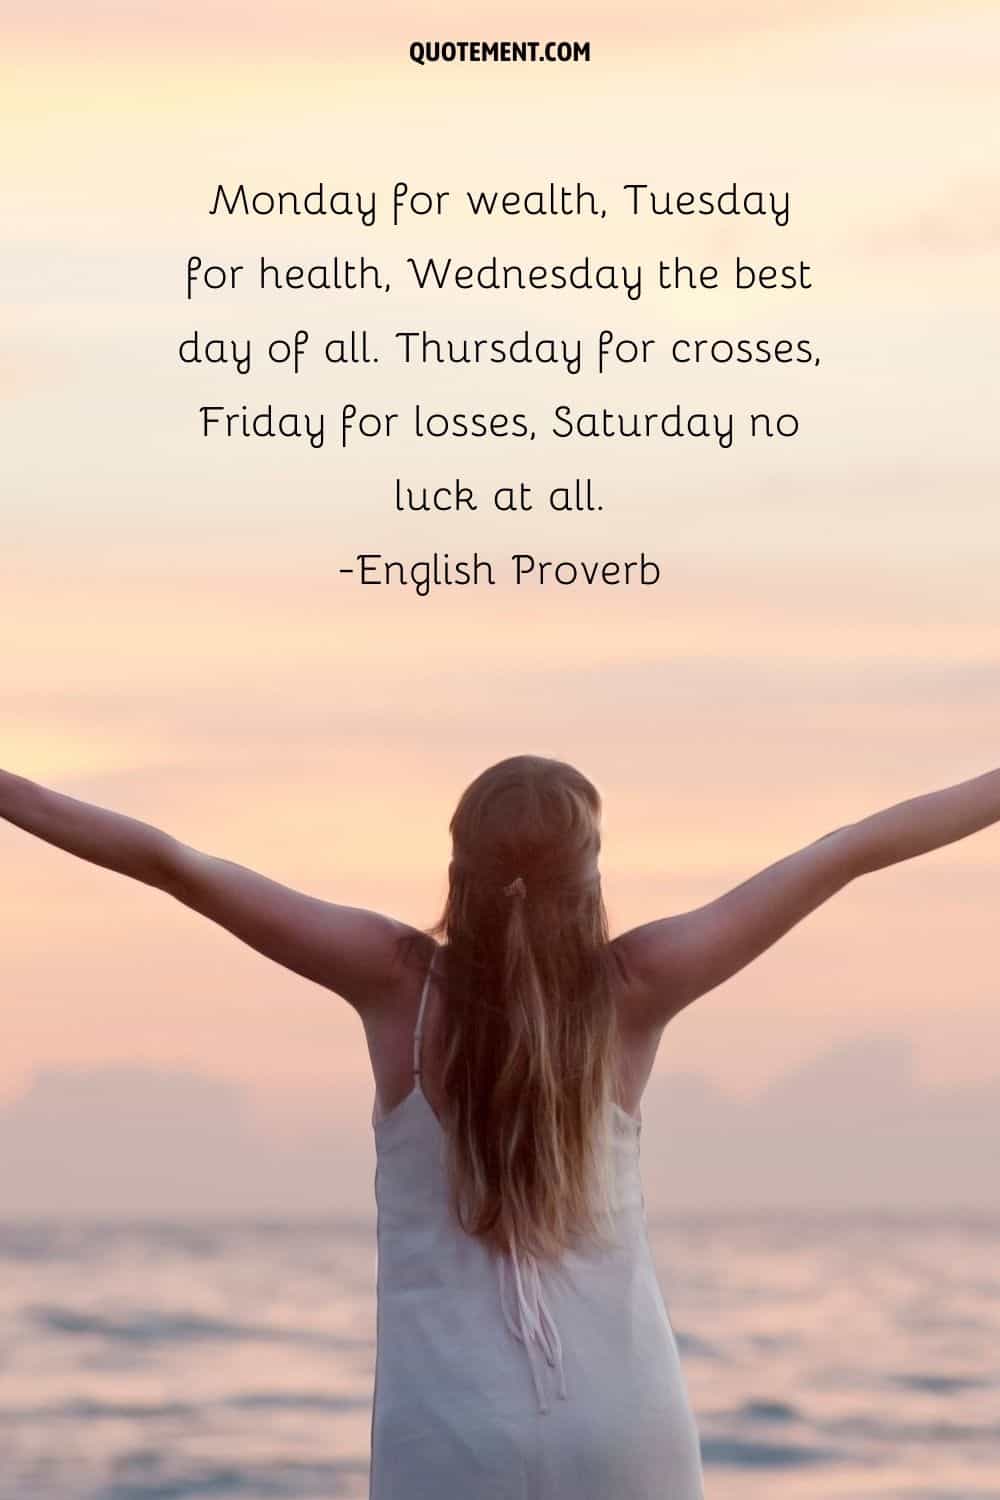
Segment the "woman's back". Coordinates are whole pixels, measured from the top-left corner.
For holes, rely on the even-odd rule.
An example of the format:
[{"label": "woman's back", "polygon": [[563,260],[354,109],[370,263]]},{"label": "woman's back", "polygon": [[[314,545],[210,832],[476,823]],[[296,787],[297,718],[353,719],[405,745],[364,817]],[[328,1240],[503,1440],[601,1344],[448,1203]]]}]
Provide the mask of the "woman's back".
[{"label": "woman's back", "polygon": [[386,1115],[373,1117],[377,1157],[378,1259],[377,1361],[372,1429],[372,1500],[428,1500],[445,1495],[468,1500],[550,1500],[567,1495],[586,1500],[699,1500],[703,1493],[698,1441],[672,1331],[648,1245],[639,1162],[640,1123],[617,1104],[608,1107],[607,1146],[611,1156],[612,1244],[606,1248],[578,1238],[557,1263],[537,1264],[527,1256],[495,1257],[482,1241],[460,1229],[452,1214],[446,1167],[446,1135],[421,1083],[422,1035],[431,978],[430,970],[423,986],[413,1041],[413,1087]]}]

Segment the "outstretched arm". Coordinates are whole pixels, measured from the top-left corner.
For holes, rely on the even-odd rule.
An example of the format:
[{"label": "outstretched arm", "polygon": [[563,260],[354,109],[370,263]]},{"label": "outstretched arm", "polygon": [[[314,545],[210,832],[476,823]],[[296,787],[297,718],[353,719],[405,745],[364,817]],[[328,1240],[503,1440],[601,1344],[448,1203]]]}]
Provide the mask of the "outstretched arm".
[{"label": "outstretched arm", "polygon": [[637,927],[615,941],[633,981],[630,1014],[638,1028],[661,1028],[680,1010],[739,971],[774,944],[798,922],[857,877],[912,858],[964,838],[1000,820],[1000,769],[943,790],[909,799],[835,831],[774,864],[703,907]]},{"label": "outstretched arm", "polygon": [[340,994],[361,1011],[388,993],[399,974],[395,946],[406,925],[371,911],[329,903],[301,893],[236,864],[196,851],[148,824],[56,792],[18,776],[0,771],[0,817],[53,845],[83,859],[162,890],[224,928],[268,958]]}]

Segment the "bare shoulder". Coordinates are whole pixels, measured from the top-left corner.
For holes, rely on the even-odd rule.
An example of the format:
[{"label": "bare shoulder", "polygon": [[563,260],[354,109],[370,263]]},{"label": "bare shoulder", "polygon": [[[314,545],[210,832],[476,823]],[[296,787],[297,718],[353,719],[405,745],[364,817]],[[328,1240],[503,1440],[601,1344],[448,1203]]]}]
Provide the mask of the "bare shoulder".
[{"label": "bare shoulder", "polygon": [[[376,913],[353,909],[338,926],[335,918],[329,919],[323,979],[327,987],[346,1000],[366,1022],[370,1016],[381,1025],[406,1005],[407,998],[426,972],[435,944],[428,934],[402,921]],[[337,914],[346,910],[338,907]]]},{"label": "bare shoulder", "polygon": [[678,1012],[755,961],[806,916],[830,898],[858,873],[859,865],[853,830],[839,829],[763,869],[700,907],[639,925],[614,941],[627,984],[627,1009],[638,1027],[667,1023]]},{"label": "bare shoulder", "polygon": [[395,919],[387,936],[387,958],[377,999],[380,1008],[394,1015],[406,1010],[414,996],[419,996],[432,963],[441,948],[435,938],[425,931]]},{"label": "bare shoulder", "polygon": [[619,1016],[623,1037],[632,1038],[641,1048],[648,1036],[658,1036],[676,1010],[682,1007],[683,1002],[678,992],[676,1007],[671,1007],[670,992],[671,986],[669,952],[671,944],[679,939],[679,934],[672,933],[673,918],[665,917],[631,929],[612,940],[610,947],[619,977]]}]

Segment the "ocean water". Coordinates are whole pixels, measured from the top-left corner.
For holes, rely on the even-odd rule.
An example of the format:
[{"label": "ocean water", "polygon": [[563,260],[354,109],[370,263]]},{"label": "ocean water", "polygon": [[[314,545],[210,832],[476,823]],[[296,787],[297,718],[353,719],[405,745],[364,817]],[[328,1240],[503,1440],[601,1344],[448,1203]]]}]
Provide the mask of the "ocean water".
[{"label": "ocean water", "polygon": [[[0,1500],[219,1500],[334,1500],[366,1496],[374,1356],[374,1231],[372,1223],[213,1225],[47,1224],[0,1224]],[[769,1214],[757,1217],[703,1216],[650,1224],[650,1235],[701,1435],[708,1500],[1000,1500],[1000,1223],[941,1217],[880,1219]]]}]

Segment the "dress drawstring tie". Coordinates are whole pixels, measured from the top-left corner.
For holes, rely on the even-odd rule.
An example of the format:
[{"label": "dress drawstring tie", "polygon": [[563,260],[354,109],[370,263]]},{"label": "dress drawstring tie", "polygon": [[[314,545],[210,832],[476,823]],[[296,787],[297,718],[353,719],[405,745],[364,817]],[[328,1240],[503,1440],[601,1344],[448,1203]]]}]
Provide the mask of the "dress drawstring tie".
[{"label": "dress drawstring tie", "polygon": [[497,1260],[501,1307],[508,1329],[526,1348],[541,1413],[551,1409],[542,1385],[542,1367],[538,1353],[539,1349],[549,1366],[558,1371],[559,1397],[567,1400],[561,1341],[557,1328],[545,1301],[537,1263],[531,1255],[524,1255],[524,1270],[518,1254],[512,1250],[509,1257],[514,1277],[517,1305],[517,1322],[512,1317],[507,1306],[506,1283],[506,1264],[508,1257],[502,1254]]}]

